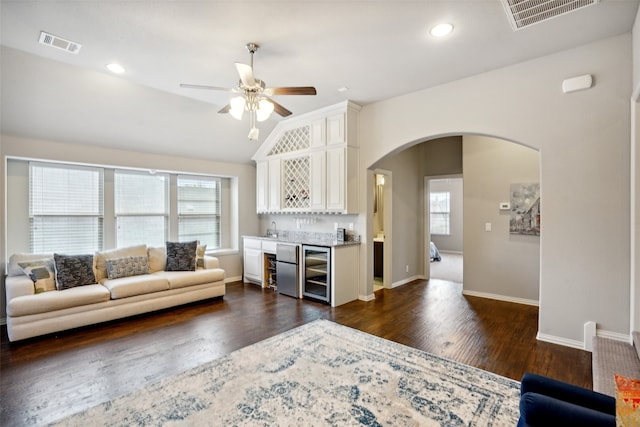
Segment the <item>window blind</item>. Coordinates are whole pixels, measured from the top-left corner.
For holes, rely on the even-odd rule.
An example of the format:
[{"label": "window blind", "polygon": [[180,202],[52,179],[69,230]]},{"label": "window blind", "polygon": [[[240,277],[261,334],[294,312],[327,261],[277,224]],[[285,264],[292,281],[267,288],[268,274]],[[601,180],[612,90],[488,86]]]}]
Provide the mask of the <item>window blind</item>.
[{"label": "window blind", "polygon": [[146,172],[116,170],[114,174],[114,207],[116,219],[116,241],[117,247],[124,247],[139,244],[146,244],[150,246],[164,246],[168,236],[169,208],[168,196],[169,192],[169,174],[150,174]]},{"label": "window blind", "polygon": [[30,252],[35,253],[92,253],[103,248],[103,171],[99,168],[29,162],[29,183]]},{"label": "window blind", "polygon": [[220,248],[221,187],[221,179],[213,177],[202,177],[178,175],[177,180],[178,212],[178,236],[180,241],[199,240],[201,244],[206,244],[209,249]]},{"label": "window blind", "polygon": [[430,192],[430,230],[432,234],[446,235],[450,235],[450,192]]}]

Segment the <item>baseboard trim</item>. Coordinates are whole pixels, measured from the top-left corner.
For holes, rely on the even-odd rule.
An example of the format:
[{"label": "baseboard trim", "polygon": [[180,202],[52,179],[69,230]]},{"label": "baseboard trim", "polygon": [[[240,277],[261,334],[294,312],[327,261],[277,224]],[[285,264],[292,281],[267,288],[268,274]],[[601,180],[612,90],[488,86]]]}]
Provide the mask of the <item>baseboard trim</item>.
[{"label": "baseboard trim", "polygon": [[375,294],[371,293],[373,294],[367,295],[359,295],[358,299],[366,302],[371,301],[375,299]]},{"label": "baseboard trim", "polygon": [[463,252],[461,251],[442,250],[441,250],[438,251],[441,253],[448,254],[463,255]]},{"label": "baseboard trim", "polygon": [[551,343],[582,350],[585,350],[585,346],[583,341],[579,341],[565,338],[559,337],[538,332],[536,338],[538,340]]},{"label": "baseboard trim", "polygon": [[239,281],[242,281],[243,277],[241,276],[237,276],[233,277],[225,277],[225,284],[228,283]]},{"label": "baseboard trim", "polygon": [[535,300],[526,299],[506,296],[502,295],[480,292],[467,290],[463,290],[462,294],[467,296],[471,296],[491,299],[509,302],[527,305],[535,306],[539,306],[539,301]]},{"label": "baseboard trim", "polygon": [[416,275],[396,282],[391,283],[391,288],[395,288],[409,283],[416,280],[426,280],[425,276],[421,275]]},{"label": "baseboard trim", "polygon": [[[589,351],[591,350],[586,349],[585,342],[546,334],[538,332],[537,337],[538,340],[583,350]],[[632,342],[629,335],[619,333],[600,329],[601,330],[596,330],[596,336],[628,343]]]},{"label": "baseboard trim", "polygon": [[596,336],[610,339],[612,340],[625,342],[630,344],[632,343],[632,339],[630,335],[626,334],[619,333],[611,331],[603,330],[596,329]]}]

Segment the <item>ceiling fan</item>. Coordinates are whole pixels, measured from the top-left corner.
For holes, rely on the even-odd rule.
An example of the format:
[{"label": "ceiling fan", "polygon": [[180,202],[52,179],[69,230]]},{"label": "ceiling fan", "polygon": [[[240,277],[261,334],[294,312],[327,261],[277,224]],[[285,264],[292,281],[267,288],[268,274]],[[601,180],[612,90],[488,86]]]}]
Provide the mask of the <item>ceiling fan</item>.
[{"label": "ceiling fan", "polygon": [[248,43],[246,47],[250,54],[250,65],[234,62],[240,78],[237,88],[227,88],[211,86],[180,83],[180,87],[187,88],[225,91],[240,94],[231,99],[229,103],[217,112],[220,113],[228,113],[237,120],[241,120],[245,110],[249,112],[251,130],[248,136],[250,140],[258,140],[259,131],[256,127],[256,122],[266,121],[273,111],[283,117],[289,116],[293,113],[273,100],[270,96],[279,95],[316,95],[316,88],[311,86],[291,87],[267,87],[264,81],[255,78],[253,70],[253,56],[260,46],[255,43]]}]

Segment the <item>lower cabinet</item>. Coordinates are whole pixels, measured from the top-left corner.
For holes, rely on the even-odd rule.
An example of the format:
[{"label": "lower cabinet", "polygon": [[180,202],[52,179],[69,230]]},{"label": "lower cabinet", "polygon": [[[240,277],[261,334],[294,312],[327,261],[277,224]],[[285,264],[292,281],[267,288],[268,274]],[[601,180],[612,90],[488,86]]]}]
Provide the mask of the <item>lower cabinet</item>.
[{"label": "lower cabinet", "polygon": [[263,263],[262,242],[260,239],[252,238],[243,238],[243,263],[244,267],[243,282],[250,282],[262,285],[263,277]]},{"label": "lower cabinet", "polygon": [[333,284],[331,291],[331,305],[335,307],[358,299],[359,293],[358,285],[359,281],[359,245],[348,245],[344,246],[337,246],[332,248],[331,259],[331,280]]},{"label": "lower cabinet", "polygon": [[333,307],[358,299],[358,283],[359,245],[354,245],[323,247],[303,245],[302,261],[303,281],[302,288],[304,297],[329,303]]},{"label": "lower cabinet", "polygon": [[262,253],[261,249],[249,248],[244,248],[244,282],[251,282],[262,285],[262,270],[263,272],[262,263]]}]

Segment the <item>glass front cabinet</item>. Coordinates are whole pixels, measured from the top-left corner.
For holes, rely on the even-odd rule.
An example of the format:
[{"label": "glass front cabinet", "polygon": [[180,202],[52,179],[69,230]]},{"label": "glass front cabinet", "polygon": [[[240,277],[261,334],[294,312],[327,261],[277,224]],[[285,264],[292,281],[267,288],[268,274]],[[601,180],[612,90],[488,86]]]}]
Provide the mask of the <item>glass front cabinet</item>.
[{"label": "glass front cabinet", "polygon": [[331,251],[329,247],[302,245],[303,254],[302,258],[304,275],[303,292],[303,297],[330,303],[331,293],[331,274],[330,270],[331,262],[330,258]]}]

